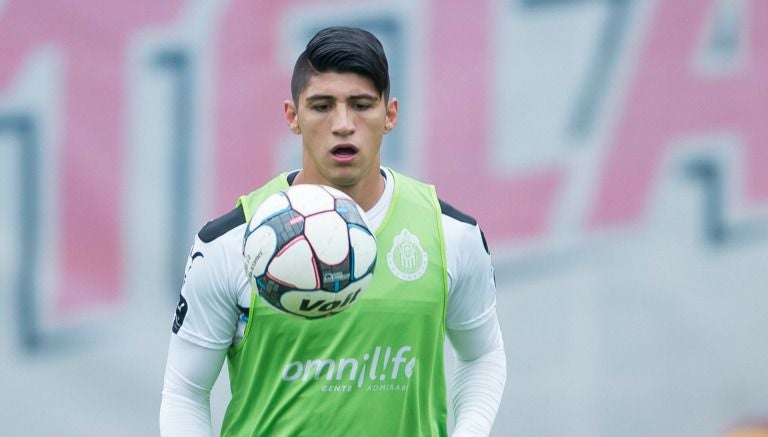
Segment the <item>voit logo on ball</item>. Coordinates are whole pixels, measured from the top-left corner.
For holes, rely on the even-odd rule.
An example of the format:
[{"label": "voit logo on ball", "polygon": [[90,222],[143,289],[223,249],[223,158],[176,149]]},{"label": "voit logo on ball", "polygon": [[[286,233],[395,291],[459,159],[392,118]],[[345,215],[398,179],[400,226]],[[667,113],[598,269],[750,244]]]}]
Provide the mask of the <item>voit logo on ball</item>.
[{"label": "voit logo on ball", "polygon": [[425,273],[428,263],[428,256],[422,247],[417,236],[412,233],[407,229],[403,229],[393,240],[393,246],[387,254],[387,261],[390,271],[398,278],[405,281],[413,281],[421,277]]}]

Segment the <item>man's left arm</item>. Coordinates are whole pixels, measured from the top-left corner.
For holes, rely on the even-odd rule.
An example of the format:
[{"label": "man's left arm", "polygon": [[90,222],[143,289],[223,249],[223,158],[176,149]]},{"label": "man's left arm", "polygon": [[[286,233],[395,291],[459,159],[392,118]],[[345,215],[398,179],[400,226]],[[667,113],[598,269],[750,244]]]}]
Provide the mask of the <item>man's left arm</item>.
[{"label": "man's left arm", "polygon": [[455,425],[452,437],[477,436],[487,436],[490,432],[502,398],[506,379],[506,357],[497,318],[494,310],[492,316],[479,326],[465,330],[448,329],[447,333],[456,353],[456,363],[451,385],[451,397],[454,411]]},{"label": "man's left arm", "polygon": [[467,223],[444,216],[443,220],[446,239],[446,254],[449,276],[449,291],[446,321],[448,337],[455,351],[456,365],[450,387],[455,423],[453,437],[484,436],[489,435],[501,401],[506,380],[506,357],[496,310],[496,290],[493,269],[485,240],[476,223]]}]

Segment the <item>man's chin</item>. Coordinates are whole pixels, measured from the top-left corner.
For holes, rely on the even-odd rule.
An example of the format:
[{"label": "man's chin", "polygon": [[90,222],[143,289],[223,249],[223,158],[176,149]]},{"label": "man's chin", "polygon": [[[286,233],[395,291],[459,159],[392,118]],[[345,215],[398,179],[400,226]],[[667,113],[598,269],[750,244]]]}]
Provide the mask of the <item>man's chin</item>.
[{"label": "man's chin", "polygon": [[356,173],[355,175],[349,174],[343,174],[341,175],[334,175],[330,180],[331,184],[336,187],[340,188],[351,187],[356,185],[360,182],[360,178]]}]

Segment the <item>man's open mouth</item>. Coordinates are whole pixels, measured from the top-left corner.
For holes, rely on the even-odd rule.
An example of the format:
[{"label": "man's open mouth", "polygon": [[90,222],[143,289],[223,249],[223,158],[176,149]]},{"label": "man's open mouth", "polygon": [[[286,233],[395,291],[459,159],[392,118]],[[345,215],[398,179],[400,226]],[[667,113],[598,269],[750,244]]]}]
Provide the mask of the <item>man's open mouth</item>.
[{"label": "man's open mouth", "polygon": [[345,157],[352,156],[358,153],[358,148],[352,145],[339,145],[332,148],[331,152],[334,156],[341,157]]}]

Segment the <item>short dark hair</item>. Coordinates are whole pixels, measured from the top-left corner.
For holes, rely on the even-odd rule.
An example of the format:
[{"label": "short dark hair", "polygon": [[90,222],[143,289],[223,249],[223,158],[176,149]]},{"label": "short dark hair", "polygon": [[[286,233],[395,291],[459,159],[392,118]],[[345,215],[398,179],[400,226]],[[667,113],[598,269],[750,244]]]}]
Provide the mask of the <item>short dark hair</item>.
[{"label": "short dark hair", "polygon": [[298,96],[306,87],[311,77],[318,74],[327,72],[346,73],[356,73],[371,80],[379,95],[388,100],[390,88],[390,81],[388,69],[388,62],[381,42],[371,33],[360,28],[338,26],[321,29],[307,44],[306,48],[299,56],[294,67],[291,83],[291,92],[294,102],[298,104]]}]

